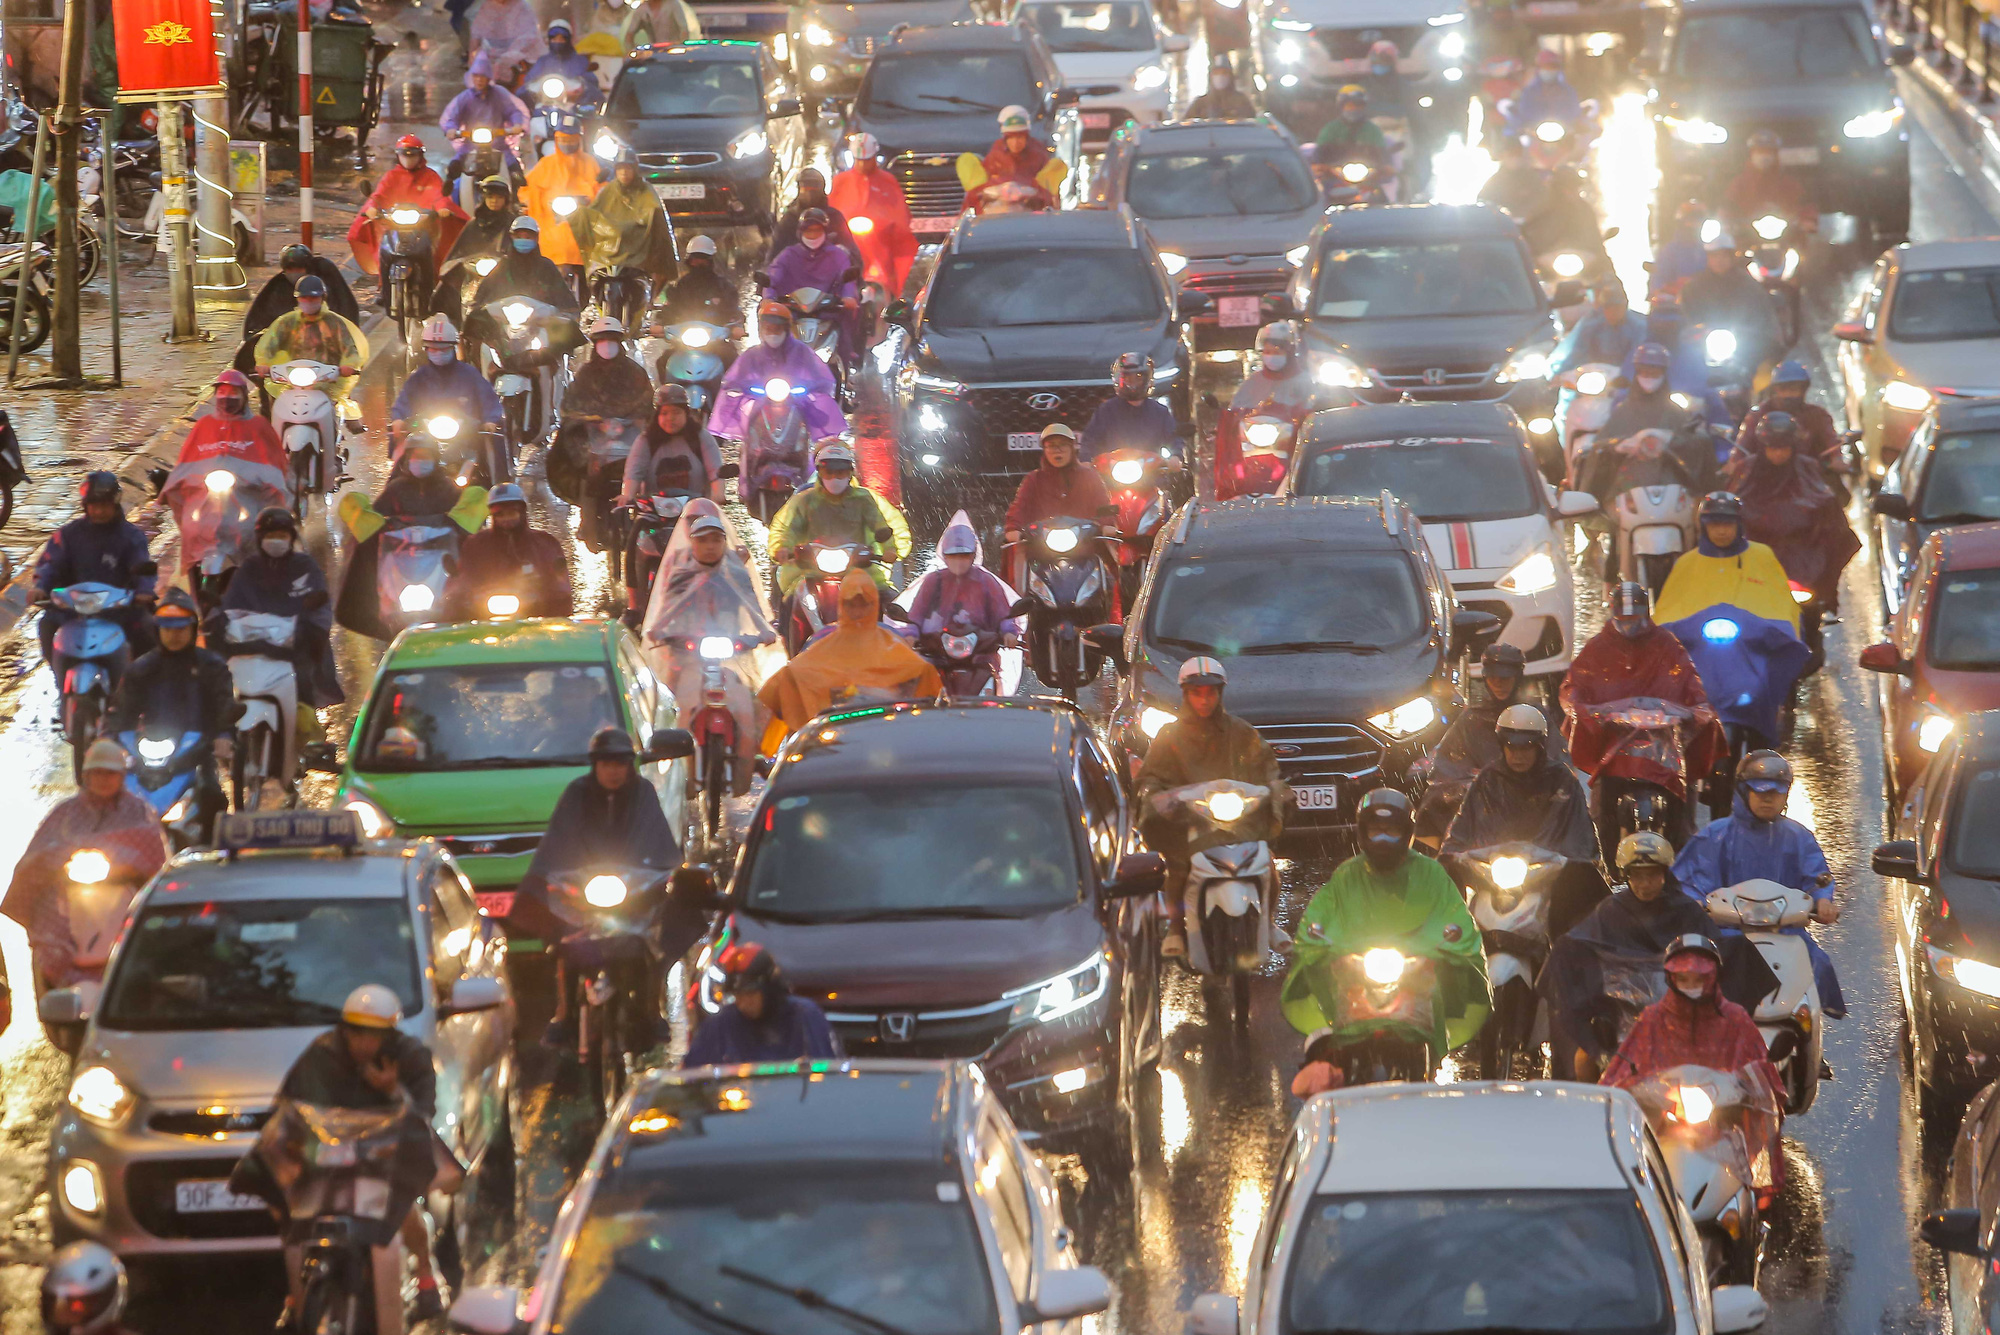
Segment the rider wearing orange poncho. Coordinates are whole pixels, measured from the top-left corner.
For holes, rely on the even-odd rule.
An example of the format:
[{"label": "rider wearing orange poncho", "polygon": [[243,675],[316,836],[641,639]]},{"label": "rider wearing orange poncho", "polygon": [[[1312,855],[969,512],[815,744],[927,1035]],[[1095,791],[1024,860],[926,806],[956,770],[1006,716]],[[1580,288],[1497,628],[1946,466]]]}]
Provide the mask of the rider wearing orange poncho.
[{"label": "rider wearing orange poncho", "polygon": [[842,580],[839,621],[836,626],[776,672],[757,694],[776,719],[765,740],[767,753],[817,714],[836,705],[877,703],[897,700],[934,699],[943,690],[939,673],[900,637],[879,625],[879,595],[874,579],[864,570],[849,570]]}]

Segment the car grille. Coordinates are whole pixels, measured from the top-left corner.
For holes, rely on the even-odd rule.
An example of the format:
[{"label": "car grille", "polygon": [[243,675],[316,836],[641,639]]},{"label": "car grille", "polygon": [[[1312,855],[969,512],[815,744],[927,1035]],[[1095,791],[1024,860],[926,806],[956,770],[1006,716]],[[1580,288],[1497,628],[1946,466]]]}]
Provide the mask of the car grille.
[{"label": "car grille", "polygon": [[636,155],[640,164],[647,167],[679,169],[692,169],[710,166],[722,162],[721,154],[714,152],[694,151],[690,152],[641,152]]},{"label": "car grille", "polygon": [[876,45],[876,39],[872,36],[859,34],[849,36],[845,44],[848,53],[856,57],[864,58],[873,57]]},{"label": "car grille", "polygon": [[[1062,422],[1081,432],[1099,405],[1113,392],[1108,382],[1078,383],[1053,382],[1049,384],[995,387],[971,386],[962,397],[981,433],[998,438],[1012,432],[1039,432],[1052,422]],[[1034,407],[1028,401],[1043,395],[1053,395],[1060,401],[1052,407]],[[1038,463],[1038,458],[1029,462],[1030,469]]]},{"label": "car grille", "polygon": [[1495,369],[1491,362],[1474,365],[1463,364],[1438,367],[1402,367],[1391,370],[1374,369],[1375,376],[1386,389],[1416,393],[1459,393],[1480,388],[1491,378]]},{"label": "car grille", "polygon": [[255,1110],[235,1110],[219,1113],[200,1111],[176,1112],[157,1112],[147,1121],[150,1129],[168,1134],[205,1139],[222,1134],[259,1131],[269,1118],[270,1109]]},{"label": "car grille", "polygon": [[[840,1035],[845,1052],[851,1057],[904,1057],[926,1059],[975,1058],[987,1052],[1007,1033],[1012,1003],[1004,1001],[980,1007],[931,1011],[833,1012],[827,1016]],[[911,1027],[905,1039],[892,1037],[904,1016]]]},{"label": "car grille", "polygon": [[182,1215],[174,1208],[175,1185],[182,1181],[228,1179],[239,1161],[241,1156],[208,1158],[141,1161],[126,1166],[125,1188],[132,1215],[139,1225],[155,1237],[201,1240],[272,1237],[277,1233],[275,1221],[266,1209]]},{"label": "car grille", "polygon": [[1314,34],[1332,60],[1358,60],[1367,58],[1371,46],[1377,41],[1386,40],[1393,42],[1402,56],[1408,58],[1427,31],[1423,25],[1360,28],[1317,28]]},{"label": "car grille", "polygon": [[903,189],[912,217],[950,216],[959,213],[967,192],[956,174],[953,155],[904,153],[892,159],[888,166]]},{"label": "car grille", "polygon": [[1233,266],[1227,268],[1188,274],[1180,282],[1180,289],[1198,291],[1214,297],[1238,295],[1243,296],[1260,296],[1283,290],[1291,277],[1288,271],[1276,269],[1253,269]]},{"label": "car grille", "polygon": [[1259,724],[1257,730],[1277,755],[1282,776],[1294,787],[1334,784],[1357,784],[1381,774],[1382,750],[1379,744],[1359,726],[1343,723]]},{"label": "car grille", "polygon": [[539,832],[526,833],[510,833],[451,835],[436,836],[439,843],[456,857],[516,857],[533,855],[544,836]]}]

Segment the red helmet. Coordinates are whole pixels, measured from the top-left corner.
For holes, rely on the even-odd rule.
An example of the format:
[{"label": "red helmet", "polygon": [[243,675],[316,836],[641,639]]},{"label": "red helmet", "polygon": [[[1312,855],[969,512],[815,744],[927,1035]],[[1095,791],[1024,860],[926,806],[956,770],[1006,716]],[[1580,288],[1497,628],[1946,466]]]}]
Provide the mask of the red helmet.
[{"label": "red helmet", "polygon": [[1563,59],[1559,52],[1551,48],[1544,47],[1537,50],[1534,60],[1535,65],[1539,68],[1560,68],[1563,64]]},{"label": "red helmet", "polygon": [[762,944],[738,942],[725,949],[717,963],[722,976],[721,989],[725,994],[769,989],[777,983],[780,971],[774,958]]},{"label": "red helmet", "polygon": [[249,381],[243,373],[231,368],[219,373],[214,383],[216,388],[229,387],[247,394],[249,387]]},{"label": "red helmet", "polygon": [[398,152],[409,150],[423,151],[424,146],[420,138],[415,133],[403,135],[397,141],[395,147]]}]

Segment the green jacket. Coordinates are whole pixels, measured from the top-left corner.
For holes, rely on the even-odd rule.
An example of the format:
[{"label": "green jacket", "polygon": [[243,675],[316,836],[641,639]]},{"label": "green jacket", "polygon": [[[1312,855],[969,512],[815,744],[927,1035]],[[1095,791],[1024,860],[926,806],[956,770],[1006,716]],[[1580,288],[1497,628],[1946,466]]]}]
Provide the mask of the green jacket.
[{"label": "green jacket", "polygon": [[1315,163],[1330,166],[1339,165],[1336,155],[1347,148],[1358,148],[1369,153],[1377,162],[1386,161],[1388,154],[1387,138],[1380,127],[1367,118],[1353,124],[1337,116],[1325,124],[1317,138],[1314,157]]},{"label": "green jacket", "polygon": [[1135,784],[1142,831],[1151,847],[1166,857],[1184,859],[1201,848],[1187,842],[1182,822],[1154,812],[1150,803],[1154,795],[1190,784],[1227,779],[1269,787],[1272,794],[1253,816],[1225,835],[1216,835],[1208,844],[1277,839],[1283,828],[1283,814],[1292,792],[1281,776],[1274,752],[1252,725],[1220,709],[1212,720],[1201,720],[1184,708],[1179,717],[1164,727],[1150,745]]},{"label": "green jacket", "polygon": [[571,230],[590,270],[609,267],[634,267],[651,274],[656,287],[673,278],[677,272],[670,225],[663,206],[650,185],[643,178],[629,189],[614,179],[607,181],[591,204],[577,210],[570,220]]},{"label": "green jacket", "polygon": [[[1303,1035],[1334,1024],[1327,1010],[1331,992],[1325,966],[1336,958],[1383,946],[1438,962],[1437,1032],[1431,1038],[1438,1057],[1475,1037],[1491,1007],[1481,936],[1458,887],[1437,861],[1413,851],[1395,871],[1379,875],[1360,854],[1343,861],[1306,907],[1295,933],[1294,963],[1280,993],[1286,1020]],[[1458,927],[1457,940],[1445,937],[1449,926]]]},{"label": "green jacket", "polygon": [[[817,483],[791,497],[773,518],[769,528],[769,550],[778,573],[781,594],[788,596],[806,574],[803,568],[788,556],[793,549],[810,541],[835,544],[858,543],[897,560],[907,556],[913,548],[909,528],[900,510],[867,488],[853,482],[841,496],[833,496]],[[875,564],[868,569],[885,594],[891,588],[887,565]],[[894,532],[887,543],[876,540],[876,532],[886,526]]]}]

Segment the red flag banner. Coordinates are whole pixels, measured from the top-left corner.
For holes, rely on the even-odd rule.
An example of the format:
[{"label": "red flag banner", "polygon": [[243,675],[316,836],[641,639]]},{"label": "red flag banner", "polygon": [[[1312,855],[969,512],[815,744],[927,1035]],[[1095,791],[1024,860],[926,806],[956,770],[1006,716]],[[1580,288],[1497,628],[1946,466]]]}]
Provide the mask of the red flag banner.
[{"label": "red flag banner", "polygon": [[221,85],[209,0],[112,0],[120,103],[220,91]]}]

